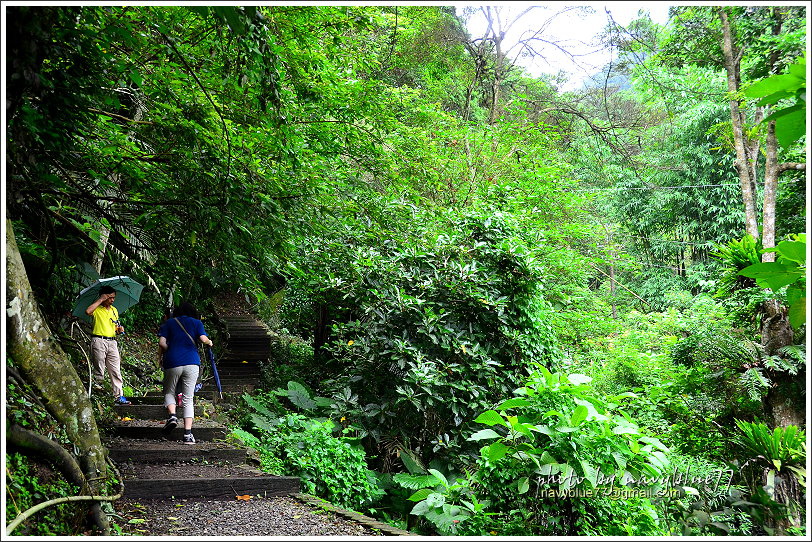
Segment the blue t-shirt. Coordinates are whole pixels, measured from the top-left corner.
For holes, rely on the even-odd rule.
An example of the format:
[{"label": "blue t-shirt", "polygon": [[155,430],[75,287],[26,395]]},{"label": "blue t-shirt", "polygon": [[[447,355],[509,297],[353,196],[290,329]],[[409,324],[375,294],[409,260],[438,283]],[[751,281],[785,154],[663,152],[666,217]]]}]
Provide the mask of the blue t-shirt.
[{"label": "blue t-shirt", "polygon": [[[187,316],[181,316],[176,319],[172,318],[163,323],[158,333],[159,337],[166,337],[168,348],[163,357],[163,368],[169,368],[191,364],[200,365],[200,358],[197,347],[197,341],[201,335],[207,335],[200,320]],[[179,320],[186,332],[179,325]]]}]

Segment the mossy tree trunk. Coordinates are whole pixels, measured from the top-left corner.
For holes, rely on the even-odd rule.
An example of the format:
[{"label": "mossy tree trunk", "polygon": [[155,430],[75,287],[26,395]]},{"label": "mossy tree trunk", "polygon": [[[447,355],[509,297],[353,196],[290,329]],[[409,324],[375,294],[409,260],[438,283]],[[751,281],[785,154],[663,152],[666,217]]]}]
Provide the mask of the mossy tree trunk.
[{"label": "mossy tree trunk", "polygon": [[[34,297],[16,242],[11,222],[7,220],[7,260],[6,297],[7,329],[6,334],[7,352],[30,385],[34,387],[45,407],[54,418],[63,425],[69,438],[79,451],[79,462],[91,492],[96,495],[106,495],[107,466],[106,461],[106,451],[101,442],[92,406],[77,372],[66,354],[54,339]],[[104,520],[105,530],[109,528]]]}]

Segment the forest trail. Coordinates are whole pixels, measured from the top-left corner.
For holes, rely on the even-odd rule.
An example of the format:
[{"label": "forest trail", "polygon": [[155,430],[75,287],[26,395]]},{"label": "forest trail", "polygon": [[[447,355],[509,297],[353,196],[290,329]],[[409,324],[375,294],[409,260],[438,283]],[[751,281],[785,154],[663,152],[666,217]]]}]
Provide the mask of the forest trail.
[{"label": "forest trail", "polygon": [[166,413],[161,392],[148,392],[145,396],[129,398],[133,404],[114,406],[117,419],[105,431],[104,443],[120,472],[124,485],[124,497],[113,503],[122,534],[141,535],[231,536],[335,536],[406,535],[410,534],[359,514],[340,509],[312,496],[300,493],[299,477],[273,476],[257,469],[258,462],[249,451],[225,442],[228,429],[217,418],[242,392],[254,390],[259,378],[259,363],[269,357],[270,333],[266,325],[251,315],[220,315],[227,332],[225,354],[218,364],[222,388],[222,398],[212,379],[205,379],[203,388],[195,396],[194,446],[182,443],[182,425],[167,433],[163,429]]}]

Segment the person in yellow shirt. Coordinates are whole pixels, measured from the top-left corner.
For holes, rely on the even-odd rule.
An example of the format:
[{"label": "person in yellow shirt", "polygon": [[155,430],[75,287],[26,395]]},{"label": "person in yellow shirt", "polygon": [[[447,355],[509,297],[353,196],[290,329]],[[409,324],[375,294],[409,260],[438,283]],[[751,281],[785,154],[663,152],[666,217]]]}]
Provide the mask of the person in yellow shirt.
[{"label": "person in yellow shirt", "polygon": [[110,375],[113,393],[115,397],[115,404],[132,404],[123,394],[123,381],[120,368],[121,360],[117,343],[116,334],[124,332],[124,328],[120,325],[118,311],[113,305],[116,295],[115,290],[109,286],[102,286],[100,290],[100,297],[86,309],[86,313],[93,318],[93,328],[91,336],[91,350],[95,366],[95,372],[94,377],[98,380],[104,380],[105,369]]}]

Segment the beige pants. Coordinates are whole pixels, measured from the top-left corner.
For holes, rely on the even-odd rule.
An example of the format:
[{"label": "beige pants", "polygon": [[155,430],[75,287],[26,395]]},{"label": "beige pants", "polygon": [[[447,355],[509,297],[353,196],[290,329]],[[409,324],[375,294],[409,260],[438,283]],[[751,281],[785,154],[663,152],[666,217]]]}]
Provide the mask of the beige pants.
[{"label": "beige pants", "polygon": [[116,340],[112,340],[96,337],[91,337],[91,350],[95,366],[94,379],[99,380],[104,380],[105,369],[110,375],[113,393],[115,397],[121,396],[123,383],[120,367],[120,357]]}]

